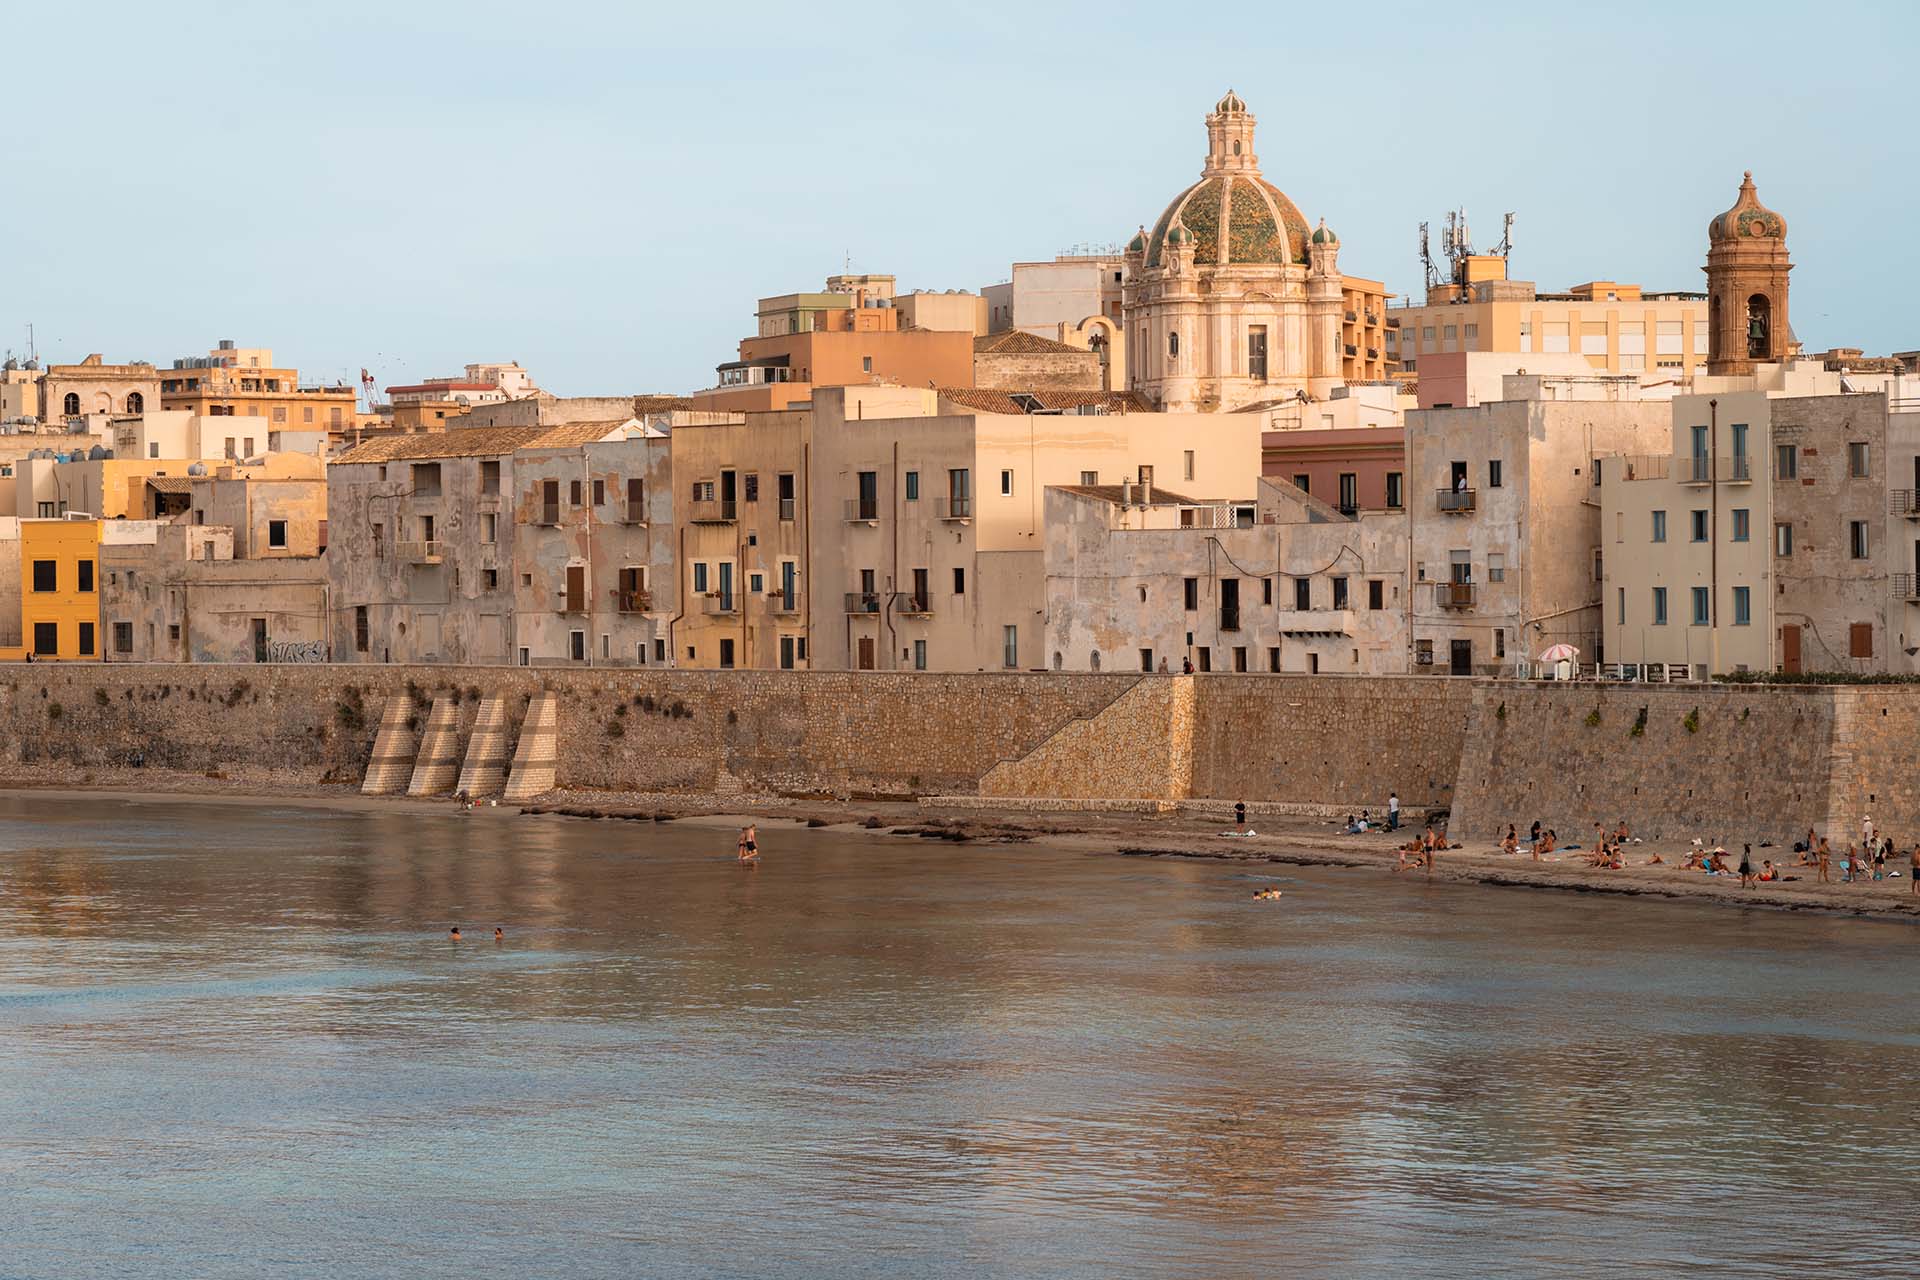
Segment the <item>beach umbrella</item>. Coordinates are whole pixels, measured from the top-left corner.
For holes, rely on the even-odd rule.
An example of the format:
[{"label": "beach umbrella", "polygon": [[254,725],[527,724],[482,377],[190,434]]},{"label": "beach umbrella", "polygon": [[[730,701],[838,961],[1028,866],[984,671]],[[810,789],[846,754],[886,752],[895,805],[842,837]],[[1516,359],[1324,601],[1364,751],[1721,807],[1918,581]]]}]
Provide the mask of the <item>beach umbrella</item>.
[{"label": "beach umbrella", "polygon": [[1555,663],[1563,661],[1571,661],[1577,658],[1580,651],[1577,647],[1563,643],[1552,645],[1539,656],[1539,661],[1546,663]]}]

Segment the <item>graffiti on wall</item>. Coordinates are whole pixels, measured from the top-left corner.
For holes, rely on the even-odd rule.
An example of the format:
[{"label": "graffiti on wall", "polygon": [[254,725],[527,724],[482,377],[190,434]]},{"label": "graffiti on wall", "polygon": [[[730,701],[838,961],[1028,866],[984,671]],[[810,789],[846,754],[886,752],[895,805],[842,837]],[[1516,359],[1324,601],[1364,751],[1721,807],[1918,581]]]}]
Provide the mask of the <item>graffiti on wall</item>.
[{"label": "graffiti on wall", "polygon": [[277,641],[269,644],[267,650],[267,662],[277,664],[323,664],[326,659],[324,642],[318,640],[285,642]]}]

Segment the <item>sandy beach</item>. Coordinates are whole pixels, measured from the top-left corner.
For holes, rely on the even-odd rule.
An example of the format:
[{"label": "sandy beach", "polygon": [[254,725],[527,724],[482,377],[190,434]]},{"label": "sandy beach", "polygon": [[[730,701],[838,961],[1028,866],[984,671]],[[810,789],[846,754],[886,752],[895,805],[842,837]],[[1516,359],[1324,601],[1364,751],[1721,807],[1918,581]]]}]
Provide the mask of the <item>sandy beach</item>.
[{"label": "sandy beach", "polygon": [[[1841,883],[1837,852],[1826,884],[1817,883],[1817,869],[1797,867],[1791,848],[1755,847],[1754,866],[1771,857],[1790,879],[1742,887],[1737,877],[1682,870],[1687,840],[1654,841],[1632,845],[1623,870],[1588,867],[1581,850],[1564,850],[1536,863],[1525,851],[1509,856],[1487,841],[1439,853],[1434,870],[1397,870],[1397,850],[1418,828],[1347,835],[1335,821],[1257,813],[1248,820],[1254,836],[1231,836],[1231,805],[1196,801],[1168,814],[945,807],[898,801],[791,800],[771,797],[565,792],[528,806],[483,806],[472,816],[491,821],[672,821],[731,829],[753,820],[762,826],[761,847],[777,858],[780,829],[810,827],[864,832],[876,838],[1040,846],[1102,857],[1170,858],[1341,867],[1379,878],[1384,892],[1432,882],[1645,896],[1743,906],[1920,920],[1920,895],[1914,894],[1904,853],[1889,868],[1902,874],[1880,882]],[[365,797],[351,787],[291,783],[267,773],[216,778],[151,770],[49,770],[31,785],[16,779],[5,789],[67,799],[184,800],[212,804],[295,806],[370,812],[415,812],[454,807],[452,798]],[[1740,848],[1731,838],[1727,839],[1729,865],[1738,865]],[[1665,865],[1645,865],[1657,853]]]}]

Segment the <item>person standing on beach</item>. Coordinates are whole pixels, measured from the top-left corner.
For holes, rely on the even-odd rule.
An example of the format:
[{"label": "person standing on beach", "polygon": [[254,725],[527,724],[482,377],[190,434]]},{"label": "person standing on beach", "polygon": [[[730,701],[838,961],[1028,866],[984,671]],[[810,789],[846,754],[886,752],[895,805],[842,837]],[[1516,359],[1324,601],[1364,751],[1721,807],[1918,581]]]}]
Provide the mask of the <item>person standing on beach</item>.
[{"label": "person standing on beach", "polygon": [[1400,804],[1396,791],[1390,791],[1388,806],[1388,831],[1397,831],[1400,826]]},{"label": "person standing on beach", "polygon": [[1246,806],[1243,800],[1235,804],[1234,809],[1236,830],[1244,832],[1246,828]]},{"label": "person standing on beach", "polygon": [[1920,896],[1920,842],[1917,842],[1910,856],[1910,880],[1912,884],[1912,892]]},{"label": "person standing on beach", "polygon": [[1822,837],[1819,842],[1816,858],[1816,865],[1818,869],[1818,882],[1823,883],[1829,883],[1830,851],[1829,843],[1826,838]]},{"label": "person standing on beach", "polygon": [[1747,888],[1751,887],[1754,877],[1754,873],[1751,862],[1751,844],[1747,843],[1743,845],[1742,859],[1738,869],[1742,887]]},{"label": "person standing on beach", "polygon": [[1874,844],[1874,827],[1871,815],[1867,814],[1863,817],[1862,832],[1862,846],[1870,851]]}]

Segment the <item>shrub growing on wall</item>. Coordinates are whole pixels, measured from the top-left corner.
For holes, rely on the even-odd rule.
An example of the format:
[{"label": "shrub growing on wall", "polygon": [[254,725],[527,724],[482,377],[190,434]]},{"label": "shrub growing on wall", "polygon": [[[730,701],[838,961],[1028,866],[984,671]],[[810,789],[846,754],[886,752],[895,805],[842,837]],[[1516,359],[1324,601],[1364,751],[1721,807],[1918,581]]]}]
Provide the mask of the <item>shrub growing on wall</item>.
[{"label": "shrub growing on wall", "polygon": [[1697,733],[1701,724],[1699,707],[1695,706],[1683,719],[1683,725],[1689,733]]}]

